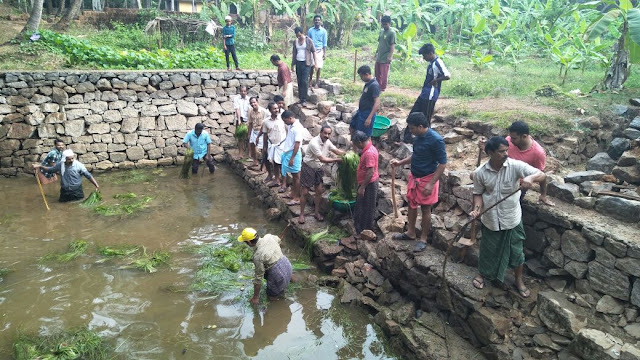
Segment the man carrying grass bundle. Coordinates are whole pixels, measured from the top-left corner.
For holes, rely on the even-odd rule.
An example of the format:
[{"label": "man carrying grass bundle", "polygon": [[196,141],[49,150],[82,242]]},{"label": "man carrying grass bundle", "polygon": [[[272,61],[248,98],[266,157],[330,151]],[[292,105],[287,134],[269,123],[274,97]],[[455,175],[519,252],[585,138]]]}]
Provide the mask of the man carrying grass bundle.
[{"label": "man carrying grass bundle", "polygon": [[[239,91],[239,95],[234,98],[233,102],[235,114],[235,125],[237,129],[243,126],[246,128],[247,126],[246,124],[248,120],[248,113],[251,107],[250,104],[250,100],[247,94],[247,90],[246,86],[242,85]],[[238,146],[238,150],[241,157],[243,157],[246,155],[248,142],[248,131],[241,137],[237,135]]]},{"label": "man carrying grass bundle", "polygon": [[99,185],[93,176],[89,173],[84,165],[75,159],[75,155],[71,149],[67,149],[61,154],[64,160],[57,163],[52,167],[44,166],[40,164],[33,164],[33,169],[41,169],[46,174],[52,174],[57,173],[61,174],[61,187],[59,201],[64,202],[82,200],[84,196],[82,185],[82,176],[86,177],[96,188],[96,190],[99,190]]},{"label": "man carrying grass bundle", "polygon": [[270,301],[277,300],[278,297],[283,295],[291,279],[292,271],[292,266],[288,259],[282,252],[280,245],[280,238],[271,234],[267,234],[262,237],[258,237],[256,229],[246,227],[238,238],[238,242],[243,242],[255,249],[253,260],[255,267],[254,288],[254,292],[253,296],[250,300],[251,304],[258,305],[260,292],[263,278],[267,279],[267,287],[266,292]]},{"label": "man carrying grass bundle", "polygon": [[351,139],[354,146],[361,152],[360,159],[356,174],[358,186],[356,201],[353,215],[355,228],[357,237],[365,230],[374,230],[374,221],[375,217],[379,175],[378,170],[378,152],[370,140],[370,136],[361,131],[355,131]]},{"label": "man carrying grass bundle", "polygon": [[207,132],[203,131],[204,127],[203,123],[197,123],[194,130],[187,133],[183,141],[186,147],[193,149],[193,155],[192,174],[197,174],[201,162],[205,161],[206,165],[209,169],[210,174],[215,173],[215,164],[210,153],[211,138]]},{"label": "man carrying grass bundle", "polygon": [[421,235],[419,240],[414,247],[414,252],[420,252],[426,250],[427,236],[431,228],[431,207],[438,202],[439,180],[445,169],[447,161],[445,145],[443,138],[431,128],[429,119],[421,112],[415,112],[410,114],[407,120],[409,130],[414,137],[413,142],[413,152],[411,156],[402,160],[392,159],[389,164],[394,167],[411,163],[411,172],[409,176],[407,192],[407,199],[409,203],[408,222],[408,232],[394,235],[394,240],[416,240],[416,235],[417,210],[419,206],[422,212]]},{"label": "man carrying grass bundle", "polygon": [[281,186],[278,192],[283,194],[286,190],[286,180],[287,174],[291,174],[293,179],[291,193],[284,197],[292,200],[286,204],[290,206],[299,204],[300,190],[300,174],[302,163],[302,153],[300,148],[304,137],[304,128],[301,123],[297,120],[292,112],[287,110],[281,115],[284,122],[288,127],[288,132],[284,141],[281,145],[283,153],[281,158],[282,162],[281,167]]},{"label": "man carrying grass bundle", "polygon": [[330,158],[331,153],[339,156],[344,154],[345,152],[336,148],[329,139],[333,130],[327,125],[323,125],[319,135],[315,137],[309,142],[305,156],[303,160],[300,176],[301,193],[300,200],[300,215],[298,221],[301,225],[305,223],[304,211],[306,203],[306,196],[311,189],[315,190],[314,202],[315,208],[314,217],[319,221],[325,220],[319,211],[319,205],[323,194],[325,190],[323,182],[324,170],[324,164],[329,164],[341,161],[341,158]]},{"label": "man carrying grass bundle", "polygon": [[286,126],[279,114],[279,107],[273,101],[267,106],[270,116],[264,119],[261,130],[256,137],[263,137],[263,151],[262,149],[263,162],[267,166],[268,175],[264,182],[270,187],[274,187],[280,185],[280,173],[281,155],[277,148],[280,143],[286,138]]}]

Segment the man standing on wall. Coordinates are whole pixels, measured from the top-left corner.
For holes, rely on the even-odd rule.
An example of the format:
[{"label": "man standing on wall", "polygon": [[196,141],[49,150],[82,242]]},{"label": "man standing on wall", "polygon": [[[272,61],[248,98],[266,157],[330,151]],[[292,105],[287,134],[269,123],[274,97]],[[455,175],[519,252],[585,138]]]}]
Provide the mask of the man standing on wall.
[{"label": "man standing on wall", "polygon": [[215,164],[210,150],[211,138],[207,132],[203,131],[204,127],[203,123],[197,123],[194,130],[187,133],[184,138],[183,142],[187,148],[191,148],[194,152],[193,157],[192,174],[197,174],[201,162],[204,161],[212,175],[215,171]]},{"label": "man standing on wall", "polygon": [[[429,62],[427,68],[426,77],[420,94],[413,106],[410,113],[418,112],[423,113],[430,123],[434,112],[435,104],[438,99],[442,81],[450,80],[450,74],[444,63],[435,53],[435,49],[433,45],[429,43],[422,46],[419,51],[425,61]],[[413,140],[408,126],[404,131],[403,142],[409,143]]]},{"label": "man standing on wall", "polygon": [[322,26],[322,18],[320,14],[316,14],[313,19],[314,26],[308,30],[308,37],[312,39],[315,47],[316,55],[315,57],[316,61],[315,67],[316,79],[315,83],[312,82],[314,73],[313,68],[310,73],[309,80],[310,87],[318,87],[319,85],[320,74],[322,69],[326,54],[327,42],[328,35],[326,30]]},{"label": "man standing on wall", "polygon": [[225,17],[225,21],[226,25],[222,28],[223,40],[224,38],[223,44],[226,61],[227,69],[229,71],[231,70],[229,60],[229,55],[231,54],[235,65],[236,71],[243,71],[239,68],[235,48],[235,27],[236,26],[232,25],[233,19],[229,15]]},{"label": "man standing on wall", "polygon": [[314,216],[319,222],[325,220],[319,211],[319,205],[323,194],[325,190],[323,182],[324,170],[324,164],[328,164],[341,162],[341,158],[336,158],[330,157],[332,153],[339,156],[346,153],[334,146],[330,139],[332,129],[327,125],[323,125],[319,135],[313,138],[309,143],[303,160],[300,178],[301,191],[300,202],[300,215],[298,221],[301,225],[305,223],[305,218],[304,211],[306,203],[306,196],[311,189],[315,189],[314,203],[315,207]]},{"label": "man standing on wall", "polygon": [[291,73],[289,67],[281,60],[279,56],[274,54],[269,58],[272,64],[277,67],[277,74],[278,90],[282,97],[283,97],[284,102],[286,108],[293,103],[293,86],[291,77]]},{"label": "man standing on wall", "polygon": [[302,105],[305,105],[308,95],[309,77],[309,73],[316,63],[316,51],[312,40],[305,35],[301,27],[296,27],[294,30],[296,37],[293,43],[292,54],[292,68],[295,68],[297,77],[299,98]]},{"label": "man standing on wall", "polygon": [[376,60],[375,67],[375,76],[380,85],[380,91],[383,92],[386,90],[389,71],[390,71],[390,66],[393,56],[396,39],[395,31],[391,27],[391,17],[386,15],[381,18],[381,23],[382,29],[378,39],[378,47],[375,56]]},{"label": "man standing on wall", "polygon": [[84,196],[82,185],[82,176],[86,177],[95,187],[99,191],[99,186],[96,180],[88,171],[84,165],[75,159],[75,154],[70,148],[62,152],[63,161],[59,161],[52,167],[44,166],[40,164],[33,164],[33,168],[38,172],[40,168],[45,174],[52,174],[57,173],[61,174],[61,185],[59,201],[64,202],[82,200]]},{"label": "man standing on wall", "polygon": [[299,204],[300,190],[300,174],[302,163],[302,154],[301,147],[304,136],[304,128],[298,119],[296,119],[293,112],[287,110],[281,114],[282,120],[289,127],[284,141],[281,145],[283,153],[281,159],[281,170],[282,180],[279,192],[282,193],[286,191],[286,180],[287,174],[291,174],[293,180],[290,196],[286,196],[292,200],[287,205],[295,205]]},{"label": "man standing on wall", "polygon": [[425,250],[427,241],[427,236],[431,228],[431,207],[438,202],[439,186],[439,180],[445,170],[447,159],[445,145],[443,138],[431,128],[429,120],[420,112],[410,114],[407,120],[408,128],[415,137],[413,141],[413,152],[411,156],[400,161],[395,159],[390,161],[390,165],[394,167],[411,163],[411,170],[408,181],[407,198],[409,204],[408,221],[408,231],[394,236],[394,240],[414,240],[416,236],[416,225],[418,206],[422,210],[421,237],[414,247],[414,252],[419,252]]},{"label": "man standing on wall", "polygon": [[[264,119],[261,130],[257,136],[263,136],[263,148],[262,152],[263,158],[263,162],[267,166],[268,176],[264,181],[270,187],[278,186],[280,182],[280,165],[281,161],[280,154],[276,154],[276,147],[286,138],[286,126],[279,115],[279,108],[277,104],[273,102],[269,103],[267,108],[270,114],[270,116]],[[278,156],[276,160],[276,155]]]},{"label": "man standing on wall", "polygon": [[[239,95],[235,96],[233,102],[235,113],[235,124],[236,128],[243,124],[245,127],[248,120],[248,114],[250,107],[250,99],[247,95],[247,90],[246,86],[241,85]],[[243,157],[246,155],[247,142],[249,135],[248,132],[246,138],[238,138],[238,148],[240,156]]]},{"label": "man standing on wall", "polygon": [[361,79],[365,83],[359,102],[358,110],[350,122],[350,133],[352,134],[356,131],[361,131],[370,137],[373,130],[375,116],[380,104],[380,87],[376,79],[372,76],[370,66],[364,65],[358,69],[358,73]]},{"label": "man standing on wall", "polygon": [[522,212],[519,200],[520,193],[519,188],[526,189],[530,188],[533,182],[542,182],[547,177],[544,173],[521,161],[508,158],[508,152],[509,144],[503,137],[496,136],[489,139],[485,147],[485,151],[490,157],[489,161],[479,167],[474,171],[473,182],[473,208],[470,214],[473,218],[477,218],[483,210],[487,209],[500,201],[506,199],[481,217],[482,229],[478,266],[479,274],[473,280],[473,284],[476,288],[483,289],[486,280],[504,282],[504,276],[507,268],[515,268],[516,287],[522,297],[530,297],[530,292],[523,280],[523,266],[524,262],[523,243],[526,236],[522,221]]},{"label": "man standing on wall", "polygon": [[371,142],[370,136],[361,131],[355,131],[352,137],[352,143],[361,153],[360,161],[356,173],[358,188],[355,207],[353,214],[356,236],[360,235],[363,230],[374,230],[374,222],[375,218],[379,176],[378,169],[378,160],[379,154],[377,150]]}]

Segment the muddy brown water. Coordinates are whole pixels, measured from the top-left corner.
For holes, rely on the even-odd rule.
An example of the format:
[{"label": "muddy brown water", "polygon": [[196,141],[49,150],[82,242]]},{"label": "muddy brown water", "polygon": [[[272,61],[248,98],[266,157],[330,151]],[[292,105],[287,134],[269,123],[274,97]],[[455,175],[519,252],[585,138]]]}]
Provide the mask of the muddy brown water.
[{"label": "muddy brown water", "polygon": [[[170,286],[189,286],[202,256],[184,250],[191,245],[222,244],[246,226],[256,227],[260,232],[280,233],[284,224],[266,221],[264,209],[250,189],[226,167],[220,166],[213,177],[205,176],[188,180],[178,179],[178,168],[138,171],[152,176],[154,180],[141,183],[121,183],[132,173],[124,171],[97,175],[105,201],[114,203],[113,195],[130,192],[154,197],[147,208],[133,215],[109,217],[98,215],[74,203],[58,204],[59,183],[44,186],[51,210],[46,212],[34,178],[0,178],[0,267],[14,270],[0,281],[0,359],[12,358],[12,342],[18,332],[49,334],[79,326],[88,326],[114,347],[117,358],[130,359],[221,359],[225,358],[294,359],[395,359],[368,314],[359,308],[341,305],[333,290],[324,288],[302,288],[287,295],[285,299],[253,308],[246,302],[253,290],[248,279],[247,286],[215,296],[197,292],[173,292],[165,290]],[[145,246],[147,251],[166,250],[171,254],[170,267],[161,267],[158,272],[151,274],[129,269],[122,269],[111,260],[105,261],[96,251],[96,245],[134,244]],[[66,264],[42,263],[38,259],[45,254],[66,251],[69,241],[84,239],[91,245],[86,254]],[[283,250],[290,259],[303,259],[305,255],[298,245],[288,238],[283,245]],[[93,188],[85,179],[85,196]]]}]

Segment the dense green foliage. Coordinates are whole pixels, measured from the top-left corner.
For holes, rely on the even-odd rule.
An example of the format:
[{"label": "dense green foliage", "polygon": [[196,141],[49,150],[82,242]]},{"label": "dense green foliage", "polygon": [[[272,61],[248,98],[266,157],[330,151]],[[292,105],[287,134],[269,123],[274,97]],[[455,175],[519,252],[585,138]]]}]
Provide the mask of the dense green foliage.
[{"label": "dense green foliage", "polygon": [[105,216],[130,215],[135,213],[145,208],[152,198],[148,196],[137,197],[134,193],[132,197],[131,193],[127,193],[125,194],[117,194],[113,197],[121,201],[119,203],[111,204],[102,203],[94,207],[93,210],[97,214]]},{"label": "dense green foliage", "polygon": [[41,258],[41,262],[46,262],[53,261],[63,263],[67,263],[83,254],[87,251],[88,247],[88,243],[84,240],[74,240],[69,245],[69,251],[64,253],[54,254],[48,254]]},{"label": "dense green foliage", "polygon": [[192,287],[193,290],[216,294],[241,288],[248,285],[249,281],[252,277],[252,262],[253,252],[247,245],[238,243],[230,236],[229,243],[225,244],[209,245],[201,246],[195,250],[204,257],[201,267],[195,274]]},{"label": "dense green foliage", "polygon": [[338,183],[339,195],[348,200],[354,200],[357,189],[356,171],[359,165],[360,157],[355,153],[350,151],[341,156],[342,160],[338,166]]},{"label": "dense green foliage", "polygon": [[102,201],[102,196],[98,190],[95,190],[91,192],[91,193],[81,204],[81,206],[86,207],[91,207],[96,205]]},{"label": "dense green foliage", "polygon": [[181,178],[190,178],[191,176],[191,168],[193,164],[194,158],[193,160],[194,153],[193,149],[189,148],[187,149],[186,149],[182,166],[179,176]]},{"label": "dense green foliage", "polygon": [[41,41],[60,50],[68,57],[69,65],[88,65],[101,68],[120,69],[181,69],[214,68],[222,64],[222,52],[216,48],[212,47],[200,49],[194,49],[182,48],[170,50],[164,49],[157,49],[152,51],[144,49],[138,50],[117,50],[108,46],[96,46],[84,40],[46,30],[41,33]]}]

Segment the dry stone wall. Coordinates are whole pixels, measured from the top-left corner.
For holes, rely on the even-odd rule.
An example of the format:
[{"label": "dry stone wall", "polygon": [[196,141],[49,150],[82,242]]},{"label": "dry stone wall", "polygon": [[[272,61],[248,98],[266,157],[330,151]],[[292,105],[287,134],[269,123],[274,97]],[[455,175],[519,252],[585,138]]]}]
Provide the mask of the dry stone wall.
[{"label": "dry stone wall", "polygon": [[126,71],[116,72],[22,72],[0,73],[0,175],[9,176],[30,171],[29,164],[40,160],[52,147],[54,138],[60,138],[79,155],[79,160],[90,169],[103,170],[122,168],[166,166],[181,162],[185,149],[181,145],[185,133],[194,128],[195,123],[202,122],[212,138],[213,153],[221,157],[225,149],[234,145],[233,97],[242,85],[248,86],[249,96],[259,96],[261,104],[265,105],[276,89],[276,73],[272,71],[242,72],[212,71],[173,71],[151,72]]}]

